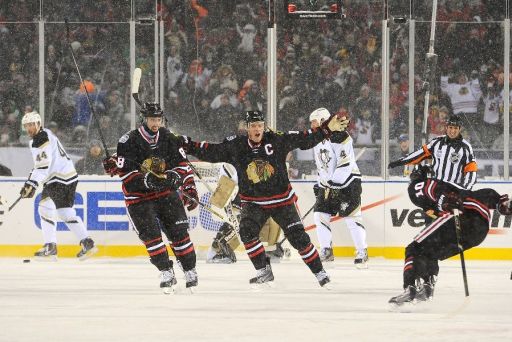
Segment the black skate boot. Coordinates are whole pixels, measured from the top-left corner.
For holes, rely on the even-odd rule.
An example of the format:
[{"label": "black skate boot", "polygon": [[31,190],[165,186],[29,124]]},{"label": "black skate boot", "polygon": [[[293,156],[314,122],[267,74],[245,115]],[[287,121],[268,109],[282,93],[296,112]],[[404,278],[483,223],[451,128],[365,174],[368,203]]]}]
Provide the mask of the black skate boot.
[{"label": "black skate boot", "polygon": [[56,243],[45,243],[42,248],[37,251],[34,255],[36,259],[41,260],[53,261],[57,261],[57,248]]},{"label": "black skate boot", "polygon": [[186,288],[190,288],[195,287],[198,285],[198,277],[197,272],[195,268],[192,269],[184,272],[186,281]]},{"label": "black skate boot", "polygon": [[397,296],[391,298],[388,303],[392,305],[397,307],[406,304],[413,304],[415,303],[415,299],[417,292],[416,287],[412,285],[409,285],[404,291],[403,293]]},{"label": "black skate boot", "polygon": [[330,290],[331,288],[330,279],[327,273],[323,268],[322,270],[316,273],[315,274],[316,277],[321,287]]},{"label": "black skate boot", "polygon": [[355,263],[356,268],[360,269],[364,269],[368,268],[368,264],[367,263],[369,259],[368,257],[367,248],[359,250],[356,252],[356,256],[354,260],[354,265]]},{"label": "black skate boot", "polygon": [[89,237],[83,239],[79,242],[82,248],[77,255],[77,258],[81,261],[83,261],[87,259],[93,255],[98,251],[98,249],[95,245],[93,240]]},{"label": "black skate boot", "polygon": [[274,278],[270,263],[270,259],[268,256],[266,259],[266,265],[263,269],[258,269],[257,272],[256,277],[251,278],[249,282],[251,283],[249,284],[262,284],[266,283],[273,282]]},{"label": "black skate boot", "polygon": [[334,257],[332,248],[322,248],[320,252],[320,259],[322,263],[326,262],[330,262],[334,261]]},{"label": "black skate boot", "polygon": [[174,292],[174,287],[177,283],[176,277],[172,267],[172,263],[171,262],[171,266],[169,269],[161,271],[160,278],[161,282],[160,283],[160,288],[162,288],[164,293],[166,294],[170,294]]},{"label": "black skate boot", "polygon": [[422,284],[420,284],[417,288],[416,300],[421,301],[428,301],[432,300],[434,293],[434,289],[436,280],[436,276],[429,276],[428,281],[426,281]]}]

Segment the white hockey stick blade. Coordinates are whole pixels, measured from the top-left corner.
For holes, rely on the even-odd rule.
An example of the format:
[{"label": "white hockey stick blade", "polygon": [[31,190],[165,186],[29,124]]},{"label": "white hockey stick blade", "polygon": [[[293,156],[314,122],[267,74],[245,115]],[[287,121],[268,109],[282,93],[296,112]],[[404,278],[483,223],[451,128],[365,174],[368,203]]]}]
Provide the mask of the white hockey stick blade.
[{"label": "white hockey stick blade", "polygon": [[133,75],[132,84],[132,94],[138,94],[139,90],[140,80],[141,82],[141,76],[142,72],[140,68],[135,68]]}]

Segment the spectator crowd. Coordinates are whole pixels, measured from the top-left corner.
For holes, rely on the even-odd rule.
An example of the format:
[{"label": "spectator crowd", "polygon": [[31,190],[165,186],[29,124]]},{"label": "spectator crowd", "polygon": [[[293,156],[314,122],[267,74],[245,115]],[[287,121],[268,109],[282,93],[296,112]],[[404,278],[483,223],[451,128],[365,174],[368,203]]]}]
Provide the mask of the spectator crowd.
[{"label": "spectator crowd", "polygon": [[[167,0],[157,3],[156,17],[164,22],[164,108],[172,130],[198,138],[217,141],[238,131],[243,111],[256,109],[267,112],[267,1],[240,0],[236,1]],[[284,4],[276,6],[277,34],[277,128],[283,130],[308,128],[308,114],[317,107],[326,107],[331,113],[346,112],[351,118],[350,131],[356,146],[379,145],[381,136],[382,38],[383,1],[344,0],[346,20],[303,20],[286,18]],[[42,7],[42,19],[46,20],[44,36],[45,121],[67,145],[85,147],[99,136],[86,99],[86,90],[93,104],[94,111],[109,146],[115,146],[117,138],[130,128],[130,88],[129,37],[130,1],[103,0],[74,8],[67,2],[56,2]],[[472,0],[439,0],[438,6],[435,49],[439,56],[427,119],[430,136],[444,134],[444,121],[451,114],[462,115],[465,121],[465,135],[477,149],[502,149],[503,139],[495,139],[503,130],[503,21],[506,1]],[[22,113],[37,109],[39,92],[38,51],[38,24],[40,7],[37,1],[4,0],[0,5],[0,146],[26,144],[27,139],[20,127]],[[398,147],[401,135],[413,133],[415,146],[420,142],[424,107],[423,84],[425,68],[424,60],[429,44],[431,7],[417,3],[412,14],[416,22],[414,94],[409,94],[408,24],[391,24],[389,77],[390,139]],[[152,100],[154,92],[154,27],[139,24],[136,30],[136,66],[143,69],[142,95],[147,100]],[[141,3],[135,9],[137,19],[154,15],[154,2]],[[414,132],[408,132],[409,96],[414,96]],[[67,39],[63,13],[84,24],[70,24],[69,45]],[[390,4],[389,13],[409,15],[409,8]],[[70,48],[76,56],[85,85],[80,85]]]}]

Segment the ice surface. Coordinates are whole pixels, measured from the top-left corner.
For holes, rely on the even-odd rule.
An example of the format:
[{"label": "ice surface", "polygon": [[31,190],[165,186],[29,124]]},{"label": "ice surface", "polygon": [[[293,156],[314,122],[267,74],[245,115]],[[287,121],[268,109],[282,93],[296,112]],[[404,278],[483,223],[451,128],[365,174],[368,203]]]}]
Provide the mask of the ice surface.
[{"label": "ice surface", "polygon": [[[326,267],[333,281],[333,291],[320,289],[315,278],[300,260],[289,260],[273,265],[276,287],[262,292],[256,292],[249,287],[248,279],[256,273],[247,259],[232,265],[207,264],[203,261],[198,261],[199,285],[195,294],[164,295],[159,288],[158,271],[145,259],[112,259],[94,258],[84,262],[63,258],[55,263],[30,262],[24,264],[21,259],[0,259],[0,341],[176,341],[467,341],[512,341],[512,266],[511,262],[481,261],[467,261],[470,295],[469,304],[463,308],[464,294],[460,264],[457,260],[443,261],[433,303],[409,313],[390,312],[387,303],[389,298],[401,292],[402,261],[371,258],[370,269],[357,271],[349,258],[340,258]],[[177,269],[179,287],[184,288],[183,273]]]}]

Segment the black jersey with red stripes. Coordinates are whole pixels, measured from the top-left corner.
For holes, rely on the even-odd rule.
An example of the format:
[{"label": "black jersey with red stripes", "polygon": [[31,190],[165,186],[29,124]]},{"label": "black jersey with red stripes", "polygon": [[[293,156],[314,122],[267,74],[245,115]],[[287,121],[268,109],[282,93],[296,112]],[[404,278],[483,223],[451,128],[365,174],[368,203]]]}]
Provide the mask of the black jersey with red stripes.
[{"label": "black jersey with red stripes", "polygon": [[129,205],[158,198],[169,195],[172,190],[166,189],[157,191],[149,189],[144,182],[144,174],[141,170],[141,166],[144,161],[151,157],[157,157],[163,159],[166,164],[166,170],[175,169],[182,177],[183,186],[195,185],[191,168],[189,167],[187,158],[182,146],[181,139],[165,128],[161,127],[156,134],[152,132],[143,125],[125,134],[119,140],[117,148],[117,162],[119,171],[119,175],[123,182],[123,188],[126,204]]},{"label": "black jersey with red stripes", "polygon": [[292,150],[297,148],[304,149],[309,149],[313,147],[324,139],[324,132],[320,130],[308,130],[303,132],[282,132],[266,131],[260,143],[256,144],[245,135],[238,135],[227,137],[220,143],[196,142],[184,137],[185,141],[184,145],[187,153],[195,156],[201,160],[214,163],[223,162],[232,164],[236,169],[238,177],[239,194],[242,203],[253,203],[266,208],[278,207],[296,202],[297,198],[295,193],[291,186],[288,176],[286,161],[287,154]]},{"label": "black jersey with red stripes", "polygon": [[409,184],[408,191],[410,199],[414,204],[427,212],[430,210],[437,216],[443,214],[440,203],[442,201],[442,197],[451,192],[457,193],[461,197],[463,205],[462,217],[464,218],[464,214],[477,214],[477,216],[488,222],[491,218],[490,214],[490,210],[497,208],[500,201],[500,196],[495,190],[488,188],[480,189],[475,191],[469,190],[463,190],[449,183],[433,179],[428,178],[421,180],[413,181]]}]

